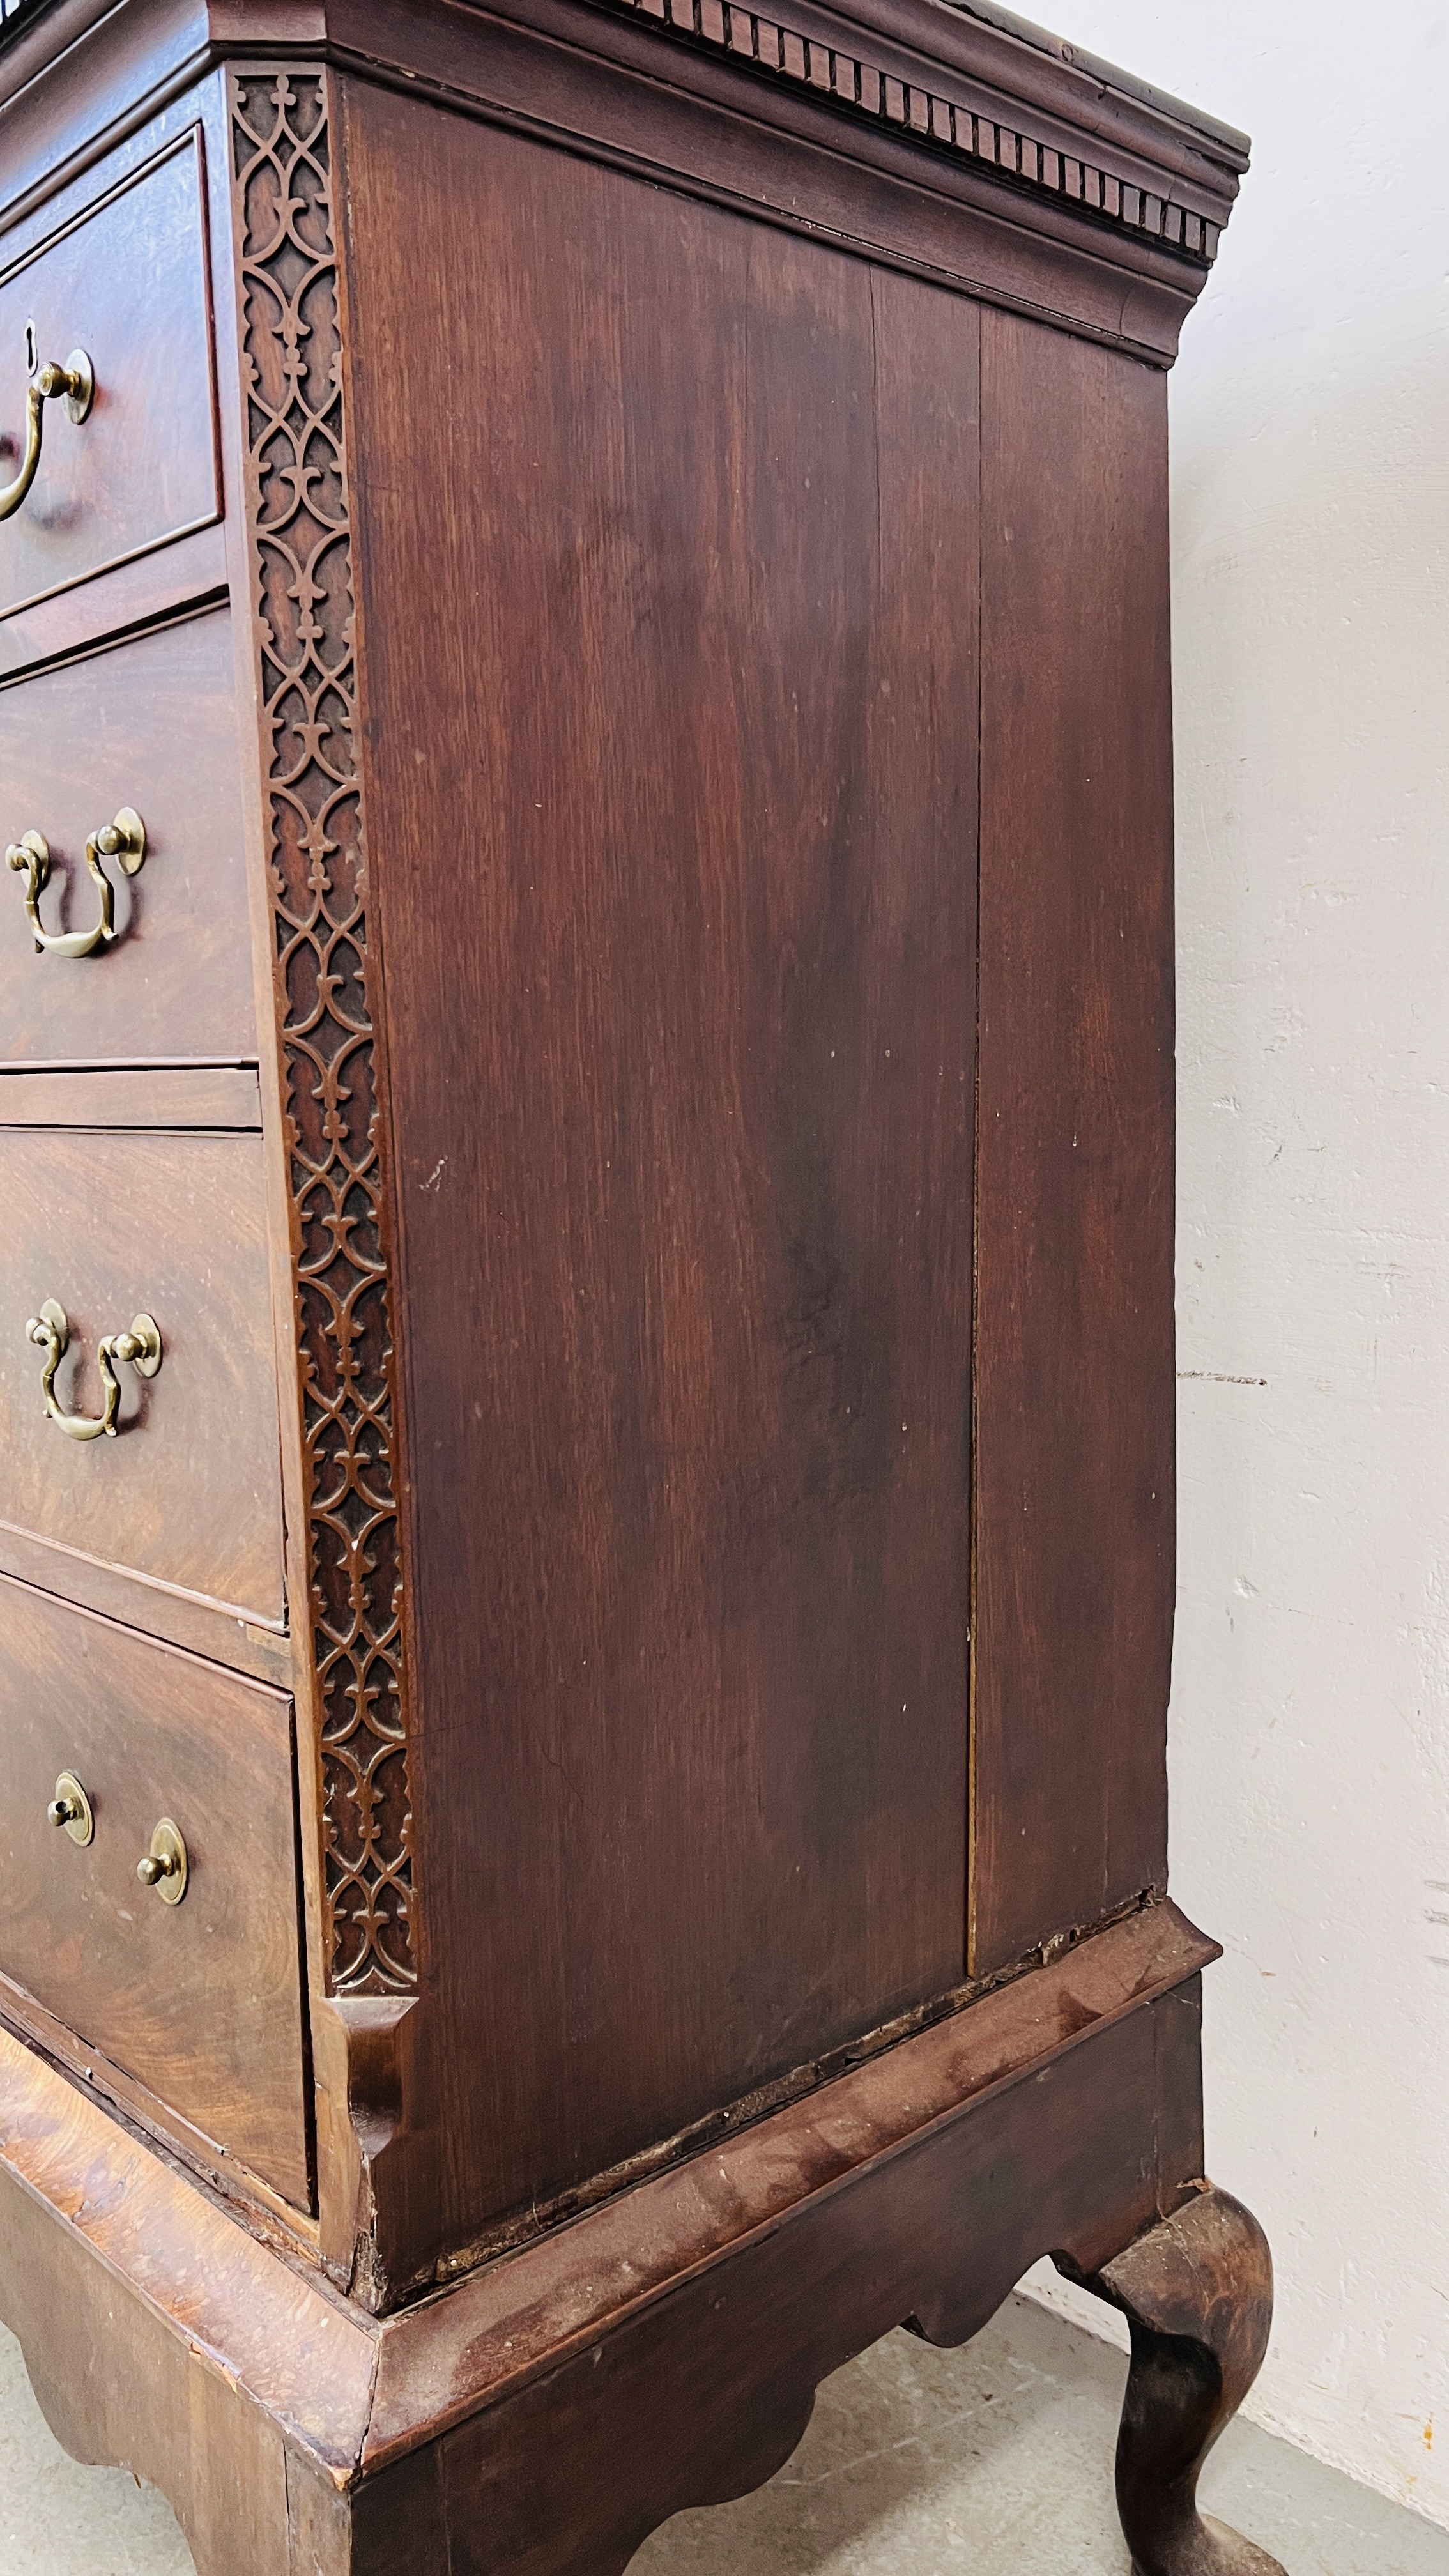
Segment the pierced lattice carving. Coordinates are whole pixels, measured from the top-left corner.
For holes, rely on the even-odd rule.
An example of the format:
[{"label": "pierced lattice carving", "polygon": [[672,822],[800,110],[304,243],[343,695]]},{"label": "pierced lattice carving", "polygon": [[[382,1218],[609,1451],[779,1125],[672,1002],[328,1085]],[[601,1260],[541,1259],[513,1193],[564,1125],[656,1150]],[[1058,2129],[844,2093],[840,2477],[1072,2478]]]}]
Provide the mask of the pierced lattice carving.
[{"label": "pierced lattice carving", "polygon": [[411,1822],[404,1715],[393,1347],[369,978],[366,861],[355,739],[354,607],[326,73],[268,66],[231,76],[233,172],[241,262],[242,342],[256,642],[259,653],[278,1028],[282,1053],[306,1471],[311,1625],[319,1692],[329,1956],[333,1989],[359,1994],[413,1987]]}]

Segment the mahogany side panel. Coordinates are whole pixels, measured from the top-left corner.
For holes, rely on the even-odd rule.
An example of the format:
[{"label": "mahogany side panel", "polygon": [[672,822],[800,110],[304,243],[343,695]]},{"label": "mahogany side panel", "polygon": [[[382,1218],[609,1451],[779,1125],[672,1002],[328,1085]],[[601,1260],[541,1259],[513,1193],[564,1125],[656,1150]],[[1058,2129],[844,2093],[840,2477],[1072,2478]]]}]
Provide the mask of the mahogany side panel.
[{"label": "mahogany side panel", "polygon": [[[1100,172],[1101,149],[1070,122],[1026,120],[1003,92],[958,82],[938,58],[957,41],[961,20],[922,9],[911,46],[863,37],[861,14],[792,0],[788,30],[763,14],[711,20],[698,42],[651,10],[576,5],[578,0],[494,0],[486,12],[416,0],[326,0],[334,58],[405,82],[409,94],[567,138],[567,144],[821,238],[1170,362],[1182,322],[1208,274],[1203,252],[1231,206],[1221,166],[1204,194],[1178,167],[1170,176],[1156,162],[1165,133]],[[1213,213],[1199,222],[1199,252],[1183,255],[1184,196]],[[875,105],[848,96],[852,79]]]},{"label": "mahogany side panel", "polygon": [[1092,1921],[1166,1876],[1166,1721],[1174,1598],[1173,933],[1165,380],[1145,367],[1002,313],[982,321],[982,767],[972,1973],[985,1973],[1066,1927]]},{"label": "mahogany side panel", "polygon": [[[366,787],[384,956],[411,1466],[414,1843],[430,1903],[425,1998],[451,2036],[432,2068],[444,2145],[428,2191],[439,2241],[553,2194],[960,1979],[963,1964],[975,858],[976,310],[968,303],[545,149],[345,83]],[[436,340],[452,349],[452,400],[415,407],[407,473],[391,464],[399,350]]]}]

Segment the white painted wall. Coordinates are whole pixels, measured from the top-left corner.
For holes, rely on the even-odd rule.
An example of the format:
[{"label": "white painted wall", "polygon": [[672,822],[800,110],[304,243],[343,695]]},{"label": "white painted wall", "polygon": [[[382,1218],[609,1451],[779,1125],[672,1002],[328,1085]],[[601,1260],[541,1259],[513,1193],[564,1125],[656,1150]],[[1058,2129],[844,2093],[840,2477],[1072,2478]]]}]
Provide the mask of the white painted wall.
[{"label": "white painted wall", "polygon": [[1056,0],[1061,33],[1251,132],[1255,160],[1172,381],[1179,940],[1180,1581],[1171,1737],[1174,1894],[1228,1949],[1207,1980],[1208,2169],[1259,2212],[1276,2248],[1279,2317],[1250,2414],[1449,2526],[1449,562],[1449,312],[1449,0]]}]

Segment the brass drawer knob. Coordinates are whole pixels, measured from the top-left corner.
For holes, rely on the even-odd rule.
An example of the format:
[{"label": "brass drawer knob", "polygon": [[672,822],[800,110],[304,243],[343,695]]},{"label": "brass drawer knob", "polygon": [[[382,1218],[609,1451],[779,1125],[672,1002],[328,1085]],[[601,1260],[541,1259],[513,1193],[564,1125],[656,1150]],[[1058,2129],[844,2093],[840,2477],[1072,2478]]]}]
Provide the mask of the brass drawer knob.
[{"label": "brass drawer knob", "polygon": [[75,1774],[63,1770],[56,1779],[54,1797],[47,1808],[47,1818],[52,1827],[64,1830],[73,1842],[81,1846],[88,1846],[94,1839],[94,1815],[86,1790]]},{"label": "brass drawer knob", "polygon": [[99,890],[99,918],[90,930],[46,932],[40,920],[39,898],[49,879],[52,858],[47,840],[38,830],[29,830],[5,851],[9,868],[25,875],[25,906],[37,952],[72,958],[84,957],[113,942],[117,935],[114,923],[114,888],[100,861],[112,857],[129,877],[137,874],[147,853],[144,821],[132,807],[121,807],[111,822],[92,833],[85,844],[85,863]]},{"label": "brass drawer knob", "polygon": [[44,405],[49,400],[64,398],[70,421],[78,426],[87,419],[94,397],[94,372],[88,355],[81,349],[73,350],[64,364],[53,360],[37,364],[34,327],[31,323],[26,332],[26,353],[30,379],[27,390],[25,447],[16,477],[0,491],[0,520],[7,519],[21,508],[33,484],[40,460],[43,436]]},{"label": "brass drawer knob", "polygon": [[149,1314],[137,1314],[127,1332],[102,1338],[96,1353],[104,1390],[104,1411],[100,1418],[67,1414],[54,1394],[54,1378],[69,1341],[68,1317],[56,1299],[43,1303],[39,1316],[27,1319],[27,1338],[46,1352],[41,1378],[46,1415],[69,1437],[82,1442],[102,1436],[115,1437],[121,1390],[115,1363],[129,1364],[142,1378],[152,1379],[161,1367],[162,1349],[159,1328]]},{"label": "brass drawer knob", "polygon": [[186,1893],[189,1871],[187,1849],[179,1829],[170,1818],[162,1817],[154,1829],[148,1851],[137,1864],[136,1876],[143,1884],[156,1890],[164,1903],[174,1906],[181,1902]]}]

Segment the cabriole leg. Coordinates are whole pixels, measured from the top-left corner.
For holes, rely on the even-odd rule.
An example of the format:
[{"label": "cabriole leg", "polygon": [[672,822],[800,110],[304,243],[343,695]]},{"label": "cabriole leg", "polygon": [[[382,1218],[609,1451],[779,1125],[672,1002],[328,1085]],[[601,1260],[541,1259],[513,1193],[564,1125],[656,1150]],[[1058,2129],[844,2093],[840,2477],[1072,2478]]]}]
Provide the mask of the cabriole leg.
[{"label": "cabriole leg", "polygon": [[1267,2345],[1273,2306],[1272,2265],[1266,2237],[1251,2213],[1227,2193],[1208,2188],[1176,2214],[1151,2228],[1084,2285],[1123,2312],[1130,2325],[1132,2356],[1117,2449],[1116,2486],[1119,2509],[1136,2576],[1284,2576],[1279,2563],[1251,2542],[1198,2512],[1196,2490],[1202,2464],[1257,2375]]}]

